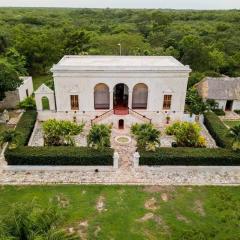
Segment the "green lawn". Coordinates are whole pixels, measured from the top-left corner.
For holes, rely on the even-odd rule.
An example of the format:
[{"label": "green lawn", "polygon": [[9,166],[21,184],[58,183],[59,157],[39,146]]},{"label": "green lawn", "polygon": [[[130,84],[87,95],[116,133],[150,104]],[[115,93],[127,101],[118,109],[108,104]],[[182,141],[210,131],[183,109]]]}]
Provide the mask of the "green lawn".
[{"label": "green lawn", "polygon": [[235,126],[240,125],[240,121],[224,121],[225,124],[230,127],[230,128]]},{"label": "green lawn", "polygon": [[44,76],[33,76],[33,84],[34,90],[38,90],[37,89],[40,85],[44,83],[48,85],[49,82],[53,81],[52,76],[48,75]]},{"label": "green lawn", "polygon": [[[18,187],[10,186],[2,186],[0,189],[0,216],[4,216],[9,210],[14,203],[28,203],[33,200],[44,206],[56,198],[59,205],[66,215],[66,220],[63,227],[66,228],[74,227],[80,231],[83,239],[101,239],[130,240],[151,239],[155,240],[174,239],[194,240],[192,239],[205,240],[213,239],[220,240],[235,240],[239,239],[240,233],[240,187],[142,187],[120,186],[83,186],[72,185],[68,186],[60,185],[58,186],[22,186]],[[80,227],[81,222],[88,222]]]}]

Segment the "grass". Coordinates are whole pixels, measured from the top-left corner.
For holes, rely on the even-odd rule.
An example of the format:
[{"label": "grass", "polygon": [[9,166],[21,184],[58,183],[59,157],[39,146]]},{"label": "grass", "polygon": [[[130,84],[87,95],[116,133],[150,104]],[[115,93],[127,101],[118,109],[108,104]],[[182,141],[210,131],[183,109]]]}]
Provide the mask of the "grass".
[{"label": "grass", "polygon": [[48,85],[49,82],[53,81],[53,80],[52,76],[48,75],[44,75],[46,76],[34,76],[33,79],[33,84],[34,90],[37,90],[43,83]]},{"label": "grass", "polygon": [[230,127],[230,128],[235,126],[240,125],[240,120],[238,121],[234,121],[236,120],[232,121],[224,121],[225,124]]},{"label": "grass", "polygon": [[[0,216],[4,216],[9,210],[14,203],[23,203],[27,204],[31,201],[34,200],[44,207],[54,199],[58,199],[58,203],[67,217],[63,228],[78,227],[80,222],[87,221],[89,226],[81,227],[80,231],[85,237],[84,239],[113,239],[117,240],[128,239],[132,240],[149,239],[158,239],[162,240],[179,239],[189,240],[198,239],[235,240],[239,239],[240,233],[239,223],[240,215],[240,187],[161,187],[107,186],[95,186],[60,185],[56,186],[2,186],[0,189]],[[98,203],[100,198],[103,205],[101,211],[96,208],[102,205]]]}]

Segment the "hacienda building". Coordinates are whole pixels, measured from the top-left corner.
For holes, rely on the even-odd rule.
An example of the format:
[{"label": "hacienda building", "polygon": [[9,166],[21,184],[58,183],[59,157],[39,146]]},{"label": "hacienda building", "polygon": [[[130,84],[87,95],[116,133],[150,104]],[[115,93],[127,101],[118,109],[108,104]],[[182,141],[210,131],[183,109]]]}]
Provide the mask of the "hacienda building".
[{"label": "hacienda building", "polygon": [[221,77],[217,78],[207,77],[195,85],[196,88],[199,94],[205,101],[208,100],[215,100],[218,104],[219,108],[224,110],[225,111],[229,111],[240,110],[240,78],[232,78],[225,76],[226,77]]},{"label": "hacienda building", "polygon": [[[189,74],[191,70],[189,66],[185,66],[172,57],[166,56],[64,56],[59,63],[53,66],[52,70],[54,81],[54,91],[43,85],[35,92],[38,114],[38,118],[41,122],[50,118],[73,120],[77,122],[83,121],[87,124],[100,123],[111,123],[118,128],[130,127],[133,123],[140,122],[151,122],[155,124],[160,125],[166,122],[166,118],[173,120],[183,120],[184,114],[185,99]],[[44,109],[43,100],[49,100],[48,108]]]}]

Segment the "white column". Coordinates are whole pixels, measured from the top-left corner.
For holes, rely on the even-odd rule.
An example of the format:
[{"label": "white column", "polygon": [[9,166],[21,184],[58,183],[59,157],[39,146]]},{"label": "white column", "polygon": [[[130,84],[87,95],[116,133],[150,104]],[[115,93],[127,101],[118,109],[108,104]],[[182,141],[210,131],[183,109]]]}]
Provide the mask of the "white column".
[{"label": "white column", "polygon": [[111,91],[109,92],[110,98],[110,109],[113,109],[113,91]]},{"label": "white column", "polygon": [[128,107],[132,109],[132,91],[129,91],[128,96]]},{"label": "white column", "polygon": [[119,154],[116,152],[114,152],[113,159],[113,167],[114,169],[118,169],[119,165]]},{"label": "white column", "polygon": [[140,154],[137,152],[135,152],[133,156],[134,162],[134,168],[140,167],[139,166],[139,162]]}]

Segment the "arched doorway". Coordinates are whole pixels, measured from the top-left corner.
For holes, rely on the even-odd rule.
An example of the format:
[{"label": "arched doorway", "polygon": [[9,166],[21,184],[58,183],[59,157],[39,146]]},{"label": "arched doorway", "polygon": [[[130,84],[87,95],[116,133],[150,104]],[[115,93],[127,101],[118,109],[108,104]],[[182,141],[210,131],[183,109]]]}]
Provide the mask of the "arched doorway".
[{"label": "arched doorway", "polygon": [[128,86],[124,84],[120,83],[121,84],[117,84],[114,88],[113,95],[113,105],[114,109],[127,109],[128,107],[128,92],[129,94]]},{"label": "arched doorway", "polygon": [[132,102],[132,108],[135,109],[147,109],[148,93],[148,88],[146,84],[140,83],[138,84],[136,84],[133,89]]},{"label": "arched doorway", "polygon": [[44,97],[43,96],[41,100],[42,102],[42,110],[50,110],[49,99],[45,96]]},{"label": "arched doorway", "polygon": [[118,125],[119,130],[120,129],[124,129],[124,120],[122,119],[120,119]]},{"label": "arched doorway", "polygon": [[110,101],[109,88],[106,84],[100,83],[101,84],[97,84],[94,89],[94,108],[97,109],[109,109],[110,105]]}]

